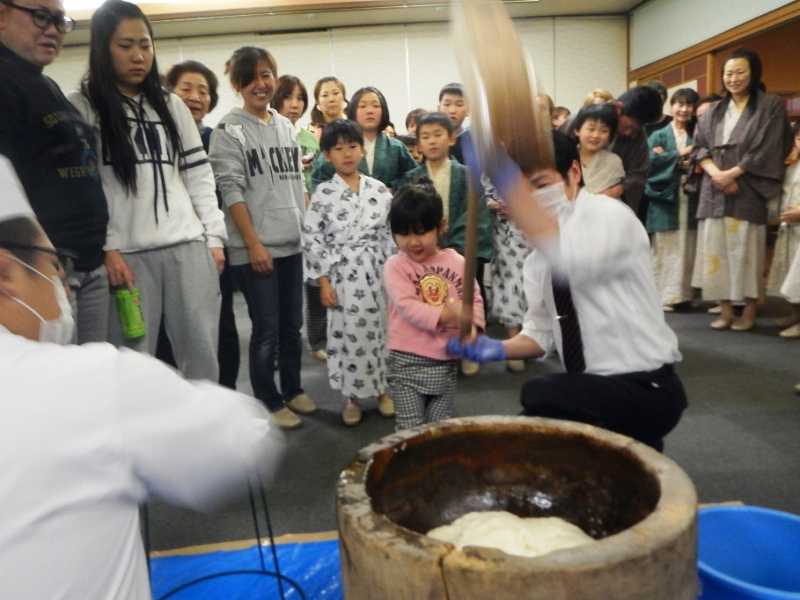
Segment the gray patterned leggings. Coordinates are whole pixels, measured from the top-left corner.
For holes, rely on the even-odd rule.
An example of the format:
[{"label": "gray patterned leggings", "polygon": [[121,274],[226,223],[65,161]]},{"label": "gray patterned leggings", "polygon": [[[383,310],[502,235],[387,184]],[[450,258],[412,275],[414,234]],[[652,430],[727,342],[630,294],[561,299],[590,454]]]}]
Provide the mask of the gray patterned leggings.
[{"label": "gray patterned leggings", "polygon": [[455,395],[457,378],[458,362],[437,360],[404,352],[390,351],[388,362],[389,367],[388,376],[389,392],[395,404],[396,414],[395,427],[397,431],[453,417],[455,413]]}]

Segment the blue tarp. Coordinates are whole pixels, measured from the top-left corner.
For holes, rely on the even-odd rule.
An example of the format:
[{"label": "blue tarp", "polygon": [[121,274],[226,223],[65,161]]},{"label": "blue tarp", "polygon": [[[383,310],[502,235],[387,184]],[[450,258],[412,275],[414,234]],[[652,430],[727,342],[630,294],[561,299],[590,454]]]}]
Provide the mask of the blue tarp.
[{"label": "blue tarp", "polygon": [[[338,541],[327,541],[276,545],[281,573],[298,584],[308,600],[342,600]],[[257,546],[242,550],[216,552],[197,555],[163,557],[151,560],[151,582],[154,599],[158,600],[177,587],[194,579],[227,571],[260,570],[260,563]],[[246,574],[220,577],[194,585],[170,597],[170,600],[250,600],[255,598],[272,600],[280,598],[277,581],[272,577]],[[285,599],[298,600],[304,597],[289,583],[284,581]],[[271,549],[264,546],[263,551],[266,570],[275,571]]]}]

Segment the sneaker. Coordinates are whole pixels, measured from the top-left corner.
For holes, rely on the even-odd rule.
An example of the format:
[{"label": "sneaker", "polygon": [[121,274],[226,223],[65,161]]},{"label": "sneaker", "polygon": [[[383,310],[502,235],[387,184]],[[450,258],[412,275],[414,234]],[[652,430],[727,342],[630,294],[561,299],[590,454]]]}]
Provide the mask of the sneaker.
[{"label": "sneaker", "polygon": [[395,406],[393,400],[388,393],[384,393],[379,396],[377,405],[379,413],[384,417],[395,417]]},{"label": "sneaker", "polygon": [[480,370],[480,364],[469,360],[461,360],[461,370],[464,376],[470,377],[478,374]]},{"label": "sneaker", "polygon": [[291,410],[287,406],[277,411],[271,413],[271,421],[283,429],[295,429],[302,426],[302,420]]},{"label": "sneaker", "polygon": [[709,314],[714,314],[716,315],[721,314],[721,307],[719,304],[708,309],[707,312]]},{"label": "sneaker", "polygon": [[316,412],[318,408],[314,401],[304,392],[293,397],[287,404],[292,411],[303,415],[307,415]]},{"label": "sneaker", "polygon": [[525,371],[526,365],[524,360],[508,360],[506,364],[507,370],[513,373],[520,373]]},{"label": "sneaker", "polygon": [[325,362],[328,358],[327,350],[323,349],[318,349],[320,350],[312,351],[311,353],[313,358],[321,362]]},{"label": "sneaker", "polygon": [[360,424],[362,417],[362,409],[354,400],[348,400],[344,406],[341,413],[343,423],[347,426],[351,427]]},{"label": "sneaker", "polygon": [[779,333],[780,337],[788,339],[800,338],[800,323],[797,323],[783,330]]}]

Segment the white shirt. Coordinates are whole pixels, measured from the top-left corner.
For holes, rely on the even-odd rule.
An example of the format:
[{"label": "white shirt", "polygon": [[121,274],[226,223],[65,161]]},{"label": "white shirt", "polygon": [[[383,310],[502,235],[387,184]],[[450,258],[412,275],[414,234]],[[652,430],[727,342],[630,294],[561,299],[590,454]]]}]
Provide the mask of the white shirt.
[{"label": "white shirt", "polygon": [[138,505],[152,495],[188,508],[205,509],[225,491],[237,493],[255,461],[265,461],[272,467],[280,455],[281,440],[256,400],[208,383],[188,382],[151,357],[101,344],[65,347],[29,341],[0,328],[0,379],[2,386],[3,417],[0,423],[0,555],[0,598],[24,600],[55,599],[152,600],[140,531]]},{"label": "white shirt", "polygon": [[[573,299],[580,325],[587,373],[606,375],[653,370],[681,360],[677,338],[666,322],[652,271],[649,242],[646,231],[630,208],[618,200],[604,196],[591,194],[582,189],[573,204],[565,204],[559,212],[559,244],[555,245],[556,257],[569,280]],[[529,307],[521,333],[535,341],[547,354],[557,351],[561,354],[561,333],[552,292],[551,263],[542,251],[537,249],[530,254],[524,265],[525,292]]]},{"label": "white shirt", "polygon": [[731,99],[725,112],[723,121],[722,144],[727,144],[732,133],[738,123],[743,111],[738,110],[735,102]]},{"label": "white shirt", "polygon": [[370,176],[373,172],[375,153],[376,138],[371,140],[365,138],[364,143],[365,153],[365,157],[369,173]]},{"label": "white shirt", "polygon": [[451,177],[451,162],[448,157],[440,167],[436,173],[434,174],[429,163],[426,163],[427,172],[434,186],[442,201],[443,207],[443,215],[445,219],[449,219],[449,204]]}]

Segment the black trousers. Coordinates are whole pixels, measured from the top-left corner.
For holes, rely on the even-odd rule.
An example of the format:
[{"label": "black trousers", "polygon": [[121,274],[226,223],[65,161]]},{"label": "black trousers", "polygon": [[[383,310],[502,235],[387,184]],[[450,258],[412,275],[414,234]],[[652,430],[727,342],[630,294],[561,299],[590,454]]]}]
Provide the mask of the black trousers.
[{"label": "black trousers", "polygon": [[[228,264],[226,252],[226,265],[224,270],[220,275],[221,305],[218,348],[219,378],[219,384],[235,390],[240,366],[240,351],[239,338],[235,318],[233,300],[234,287],[230,265]],[[162,320],[156,352],[156,357],[176,369],[176,363],[171,345]]]},{"label": "black trousers", "polygon": [[524,415],[568,420],[590,424],[629,436],[658,450],[663,451],[663,439],[678,423],[687,404],[684,387],[671,365],[667,365],[655,371],[629,373],[620,375],[604,376],[584,373],[578,374],[559,373],[535,378],[527,382],[521,390],[521,401]]}]

